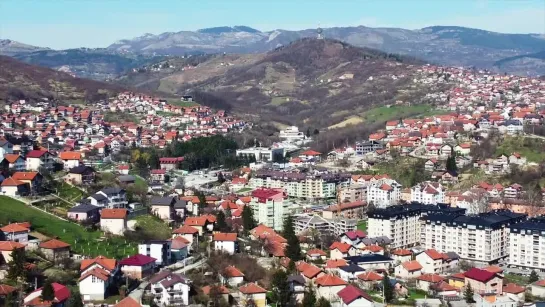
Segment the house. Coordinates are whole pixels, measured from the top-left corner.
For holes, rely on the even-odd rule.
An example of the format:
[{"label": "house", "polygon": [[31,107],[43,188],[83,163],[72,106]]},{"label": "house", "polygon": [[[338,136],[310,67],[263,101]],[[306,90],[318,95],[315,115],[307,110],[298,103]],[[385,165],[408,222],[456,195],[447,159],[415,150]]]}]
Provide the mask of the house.
[{"label": "house", "polygon": [[341,242],[356,246],[361,240],[367,237],[367,235],[361,230],[356,230],[352,231],[348,231],[342,234],[340,237]]},{"label": "house", "polygon": [[41,168],[52,170],[53,169],[54,161],[51,155],[48,151],[42,150],[32,150],[27,153],[25,157],[26,159],[26,171],[40,171]]},{"label": "house", "polygon": [[[116,187],[109,188],[105,188],[93,195],[89,198],[95,198],[95,195],[102,195],[102,201],[106,197],[106,203],[108,208],[125,208],[128,203],[126,192],[124,189]],[[99,204],[96,205],[100,206]]]},{"label": "house", "polygon": [[371,307],[375,306],[374,300],[371,296],[361,289],[353,285],[348,285],[343,289],[338,292],[337,295],[341,301],[340,307]]},{"label": "house", "polygon": [[64,180],[66,182],[75,185],[89,184],[95,181],[96,171],[91,167],[82,165],[80,166],[74,167],[69,170],[67,175],[65,175]]},{"label": "house", "polygon": [[174,273],[168,270],[163,270],[150,278],[149,283],[154,303],[160,306],[187,306],[189,302],[190,281],[183,275]]},{"label": "house", "polygon": [[533,297],[545,297],[545,279],[542,279],[531,284],[530,287],[530,291]]},{"label": "house", "polygon": [[129,295],[122,300],[117,303],[114,307],[144,307]]},{"label": "house", "polygon": [[108,199],[104,194],[100,193],[95,193],[87,198],[89,204],[102,208],[107,207],[109,203]]},{"label": "house", "polygon": [[11,297],[12,298],[14,298],[14,294],[18,289],[9,285],[5,284],[0,284],[0,304],[6,302],[7,299]]},{"label": "house", "polygon": [[123,235],[127,227],[127,217],[128,209],[102,209],[100,213],[100,227],[102,231],[117,235]]},{"label": "house", "polygon": [[23,303],[24,306],[29,306],[29,307],[33,306],[40,307],[46,306],[57,307],[68,307],[68,301],[70,297],[70,290],[65,286],[58,283],[52,283],[55,299],[51,302],[44,302],[41,298],[43,288],[40,288],[32,292],[24,298]]},{"label": "house", "polygon": [[107,271],[100,268],[96,267],[85,271],[78,280],[79,289],[84,301],[99,300],[104,300],[107,292],[109,288],[113,281],[111,274]]},{"label": "house", "polygon": [[431,287],[439,283],[444,281],[444,278],[436,274],[423,274],[417,278],[417,288],[424,291],[428,291],[432,288]]},{"label": "house", "polygon": [[503,293],[512,299],[518,302],[525,302],[525,294],[526,288],[516,284],[512,283],[507,283],[507,284],[503,286]]},{"label": "house", "polygon": [[471,151],[471,144],[469,143],[462,143],[457,145],[456,145],[454,149],[455,152],[460,155],[469,155]]},{"label": "house", "polygon": [[118,271],[118,265],[116,259],[107,258],[103,256],[98,256],[91,259],[83,259],[80,264],[80,270],[81,274],[85,273],[96,268],[106,271],[111,275],[115,275]]},{"label": "house", "polygon": [[448,296],[452,297],[458,295],[459,293],[459,289],[455,287],[444,281],[440,281],[442,282],[431,284],[430,287],[430,292],[434,293],[436,296],[443,297]]},{"label": "house", "polygon": [[404,249],[396,249],[392,251],[391,252],[391,256],[393,259],[395,263],[402,263],[408,261],[410,261],[412,258],[412,253],[410,250]]},{"label": "house", "polygon": [[184,221],[184,225],[190,226],[196,228],[198,231],[199,235],[201,235],[206,231],[212,231],[214,226],[215,220],[208,216],[198,216],[194,217],[189,217]]},{"label": "house", "polygon": [[305,294],[306,284],[305,278],[303,276],[296,274],[291,274],[293,275],[288,276],[288,281],[290,289],[290,292],[296,303],[302,303]]},{"label": "house", "polygon": [[36,172],[17,172],[13,173],[11,178],[18,181],[28,184],[31,190],[31,191],[35,192],[41,189],[41,185],[43,180],[43,176],[40,173]]},{"label": "house", "polygon": [[117,172],[122,175],[128,175],[129,173],[129,169],[130,171],[129,165],[119,165],[117,169]]},{"label": "house", "polygon": [[24,158],[21,155],[17,154],[4,154],[4,159],[7,163],[8,168],[11,170],[20,171],[24,171],[26,167],[26,162]]},{"label": "house", "polygon": [[184,259],[188,257],[189,253],[190,246],[190,242],[183,237],[179,236],[172,239],[170,239],[172,243],[171,244],[171,260],[174,264],[175,263]]},{"label": "house", "polygon": [[164,220],[171,220],[174,210],[174,205],[178,200],[174,197],[165,197],[153,196],[150,201],[151,210],[153,214]]},{"label": "house", "polygon": [[229,302],[230,292],[228,288],[222,285],[218,286],[217,285],[213,285],[213,286],[208,285],[201,288],[201,289],[203,293],[204,294],[210,297],[211,293],[214,295],[218,295],[227,302]]},{"label": "house", "polygon": [[465,286],[470,285],[475,292],[476,293],[496,293],[501,294],[503,289],[503,279],[495,273],[480,269],[476,268],[472,268],[464,273],[465,279]]},{"label": "house", "polygon": [[301,273],[306,282],[310,282],[323,275],[325,273],[320,268],[314,265],[310,264],[307,263],[303,261],[300,261],[296,263],[296,267],[297,271]]},{"label": "house", "polygon": [[229,187],[232,192],[235,192],[240,190],[246,187],[248,183],[248,179],[240,177],[236,177],[231,180],[230,187]]},{"label": "house", "polygon": [[67,170],[80,166],[82,157],[81,152],[61,152],[59,155],[59,159],[62,161],[64,169]]},{"label": "house", "polygon": [[141,279],[149,276],[153,274],[155,269],[155,265],[156,259],[145,255],[137,254],[124,259],[119,262],[121,269],[123,273],[131,278],[136,279]]},{"label": "house", "polygon": [[449,257],[441,253],[440,253],[433,249],[429,249],[421,253],[416,256],[416,260],[422,265],[422,273],[441,273],[443,270],[445,260]]},{"label": "house", "polygon": [[168,171],[177,169],[179,164],[182,162],[183,162],[183,157],[164,157],[159,159],[160,164],[160,168]]},{"label": "house", "polygon": [[28,242],[28,235],[30,231],[30,224],[28,223],[13,223],[5,226],[1,228],[0,229],[3,233],[5,240],[17,242],[21,243],[25,243]]},{"label": "house", "polygon": [[56,239],[51,239],[51,240],[40,243],[39,246],[40,251],[44,254],[45,258],[51,261],[56,262],[66,259],[70,257],[70,245],[66,243]]},{"label": "house", "polygon": [[329,248],[330,252],[330,259],[334,260],[338,259],[342,259],[351,256],[355,256],[357,251],[356,250],[352,245],[345,243],[338,242],[334,242]]},{"label": "house", "polygon": [[381,282],[384,277],[381,275],[373,271],[368,271],[364,273],[357,276],[358,280],[358,283],[365,289],[371,290],[374,289],[377,284]]},{"label": "house", "polygon": [[166,240],[150,240],[138,245],[139,254],[144,255],[156,259],[155,264],[158,266],[163,266],[171,264],[171,247],[172,241]]},{"label": "house", "polygon": [[447,277],[448,284],[458,289],[461,289],[465,287],[465,277],[464,273],[456,273]]},{"label": "house", "polygon": [[237,233],[214,233],[213,238],[214,246],[214,250],[216,251],[220,251],[231,255],[233,254],[238,250]]},{"label": "house", "polygon": [[337,297],[337,293],[345,287],[348,283],[339,277],[331,274],[327,274],[317,278],[314,282],[316,289],[316,295],[318,299],[322,297],[328,300],[333,301]]},{"label": "house", "polygon": [[5,139],[1,138],[3,139],[0,139],[0,160],[4,158],[6,154],[13,154],[13,144]]},{"label": "house", "polygon": [[13,197],[20,196],[24,196],[29,194],[30,192],[30,188],[28,184],[14,179],[11,176],[3,181],[2,182],[0,186],[1,188],[2,195]]},{"label": "house", "polygon": [[306,259],[311,261],[322,260],[326,260],[327,254],[323,251],[319,249],[311,249],[306,252]]},{"label": "house", "polygon": [[225,268],[222,273],[219,274],[219,279],[222,284],[227,285],[232,287],[236,287],[244,282],[244,275],[240,270],[235,267],[231,265]]},{"label": "house", "polygon": [[246,306],[265,307],[267,304],[266,293],[268,291],[254,283],[249,283],[245,285],[240,287],[239,286],[240,298],[239,304],[242,306]]},{"label": "house", "polygon": [[514,300],[507,295],[503,295],[494,293],[474,293],[473,299],[475,302],[475,306],[490,307],[515,307],[519,306],[519,302]]},{"label": "house", "polygon": [[193,244],[194,239],[198,236],[199,232],[200,231],[196,228],[191,226],[185,225],[184,225],[173,231],[173,238],[180,237],[182,237],[188,241],[190,245]]},{"label": "house", "polygon": [[66,216],[70,219],[78,221],[87,221],[96,222],[100,220],[100,208],[92,205],[88,203],[82,203],[69,209]]},{"label": "house", "polygon": [[409,279],[416,278],[420,276],[421,276],[423,267],[422,266],[418,261],[414,260],[410,261],[407,261],[402,263],[396,267],[395,268],[395,276],[404,279]]},{"label": "house", "polygon": [[351,263],[346,266],[342,266],[338,268],[338,272],[340,277],[344,280],[348,282],[349,282],[353,281],[357,279],[357,275],[359,275],[365,271],[364,269],[359,266],[355,264]]},{"label": "house", "polygon": [[17,242],[11,241],[0,241],[0,264],[11,262],[12,258],[11,255],[14,250],[19,249],[25,249],[25,245],[22,244]]},{"label": "house", "polygon": [[354,263],[358,265],[366,270],[388,270],[391,266],[394,260],[389,257],[383,255],[377,254],[368,254],[364,255],[347,257],[346,260],[350,262]]},{"label": "house", "polygon": [[165,183],[166,181],[166,169],[154,169],[150,171],[150,178],[151,182],[156,183]]}]

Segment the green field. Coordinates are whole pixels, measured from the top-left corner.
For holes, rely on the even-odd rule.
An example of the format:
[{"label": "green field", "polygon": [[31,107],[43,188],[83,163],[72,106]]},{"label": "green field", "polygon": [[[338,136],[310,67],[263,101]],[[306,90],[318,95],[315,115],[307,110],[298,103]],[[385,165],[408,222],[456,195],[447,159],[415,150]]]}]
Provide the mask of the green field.
[{"label": "green field", "polygon": [[148,233],[148,237],[152,237],[163,240],[167,239],[171,237],[171,230],[169,226],[165,222],[158,218],[154,216],[148,215],[144,215],[136,217],[136,226],[140,228],[145,232]]},{"label": "green field", "polygon": [[446,111],[435,109],[429,105],[419,104],[421,105],[413,105],[411,106],[405,105],[386,107],[386,106],[374,108],[367,111],[361,114],[364,122],[383,122],[391,120],[396,120],[400,118],[418,117],[422,117],[440,114],[444,114]]},{"label": "green field", "polygon": [[78,201],[87,196],[83,191],[71,185],[64,182],[58,184],[55,188],[57,189],[58,196],[67,200],[71,202],[73,202]]},{"label": "green field", "polygon": [[5,196],[0,196],[0,224],[4,225],[13,222],[20,222],[27,221],[31,223],[33,230],[50,237],[57,237],[62,241],[71,244],[72,251],[76,253],[92,256],[102,255],[109,257],[122,258],[136,253],[136,245],[132,243],[125,243],[125,240],[121,238],[113,238],[107,239],[103,237],[103,233],[99,231],[88,231],[80,225],[73,223],[64,221],[26,205],[21,202]]},{"label": "green field", "polygon": [[506,137],[496,149],[496,155],[504,154],[508,156],[515,152],[520,154],[527,159],[528,162],[535,162],[539,163],[545,160],[545,141],[540,139],[533,138],[517,137]]}]

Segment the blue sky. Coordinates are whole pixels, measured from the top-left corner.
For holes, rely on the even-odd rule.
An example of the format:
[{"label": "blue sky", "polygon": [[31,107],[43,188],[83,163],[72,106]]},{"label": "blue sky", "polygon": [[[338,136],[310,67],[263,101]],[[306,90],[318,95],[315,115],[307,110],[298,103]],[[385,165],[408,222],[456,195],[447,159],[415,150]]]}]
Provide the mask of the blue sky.
[{"label": "blue sky", "polygon": [[307,28],[339,26],[399,27],[415,29],[433,25],[457,25],[510,33],[545,33],[545,0],[329,0],[277,0],[273,1],[259,0],[0,0],[0,38],[7,38],[30,44],[58,49],[78,47],[105,47],[117,40],[139,36],[145,33],[156,34],[228,25],[247,25],[261,30],[286,29],[294,30]]}]

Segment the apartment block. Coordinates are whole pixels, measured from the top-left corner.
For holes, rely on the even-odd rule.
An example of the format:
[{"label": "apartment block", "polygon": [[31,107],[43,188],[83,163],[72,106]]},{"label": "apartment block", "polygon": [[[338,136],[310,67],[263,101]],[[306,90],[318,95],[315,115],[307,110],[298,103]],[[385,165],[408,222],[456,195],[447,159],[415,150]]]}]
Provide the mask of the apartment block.
[{"label": "apartment block", "polygon": [[259,188],[252,192],[250,205],[253,211],[254,216],[258,223],[263,224],[278,231],[282,230],[284,220],[287,216],[289,212],[288,207],[288,203],[284,201],[284,194],[282,189]]},{"label": "apartment block", "polygon": [[529,268],[544,271],[545,269],[545,216],[541,216],[535,218],[529,219],[520,223],[514,224],[509,227],[509,264],[513,266]]},{"label": "apartment block", "polygon": [[377,180],[371,183],[367,187],[367,203],[373,203],[377,207],[383,208],[389,206],[397,204],[401,200],[401,195],[402,185],[392,179],[388,179],[386,178],[384,179]]}]

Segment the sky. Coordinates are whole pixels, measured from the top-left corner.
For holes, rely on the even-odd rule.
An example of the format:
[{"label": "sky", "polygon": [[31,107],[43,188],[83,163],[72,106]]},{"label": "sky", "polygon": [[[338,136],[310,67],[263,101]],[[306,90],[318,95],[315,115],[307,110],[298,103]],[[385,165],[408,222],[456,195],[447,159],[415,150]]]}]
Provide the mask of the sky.
[{"label": "sky", "polygon": [[278,29],[296,30],[320,27],[345,26],[396,27],[415,29],[436,25],[450,25],[470,27],[505,33],[545,33],[545,0],[328,0],[187,0],[0,0],[0,38],[15,40],[27,44],[58,49],[85,47],[106,47],[117,40],[133,38],[146,33],[159,34],[165,32],[174,32],[220,26],[246,25],[263,31]]}]

